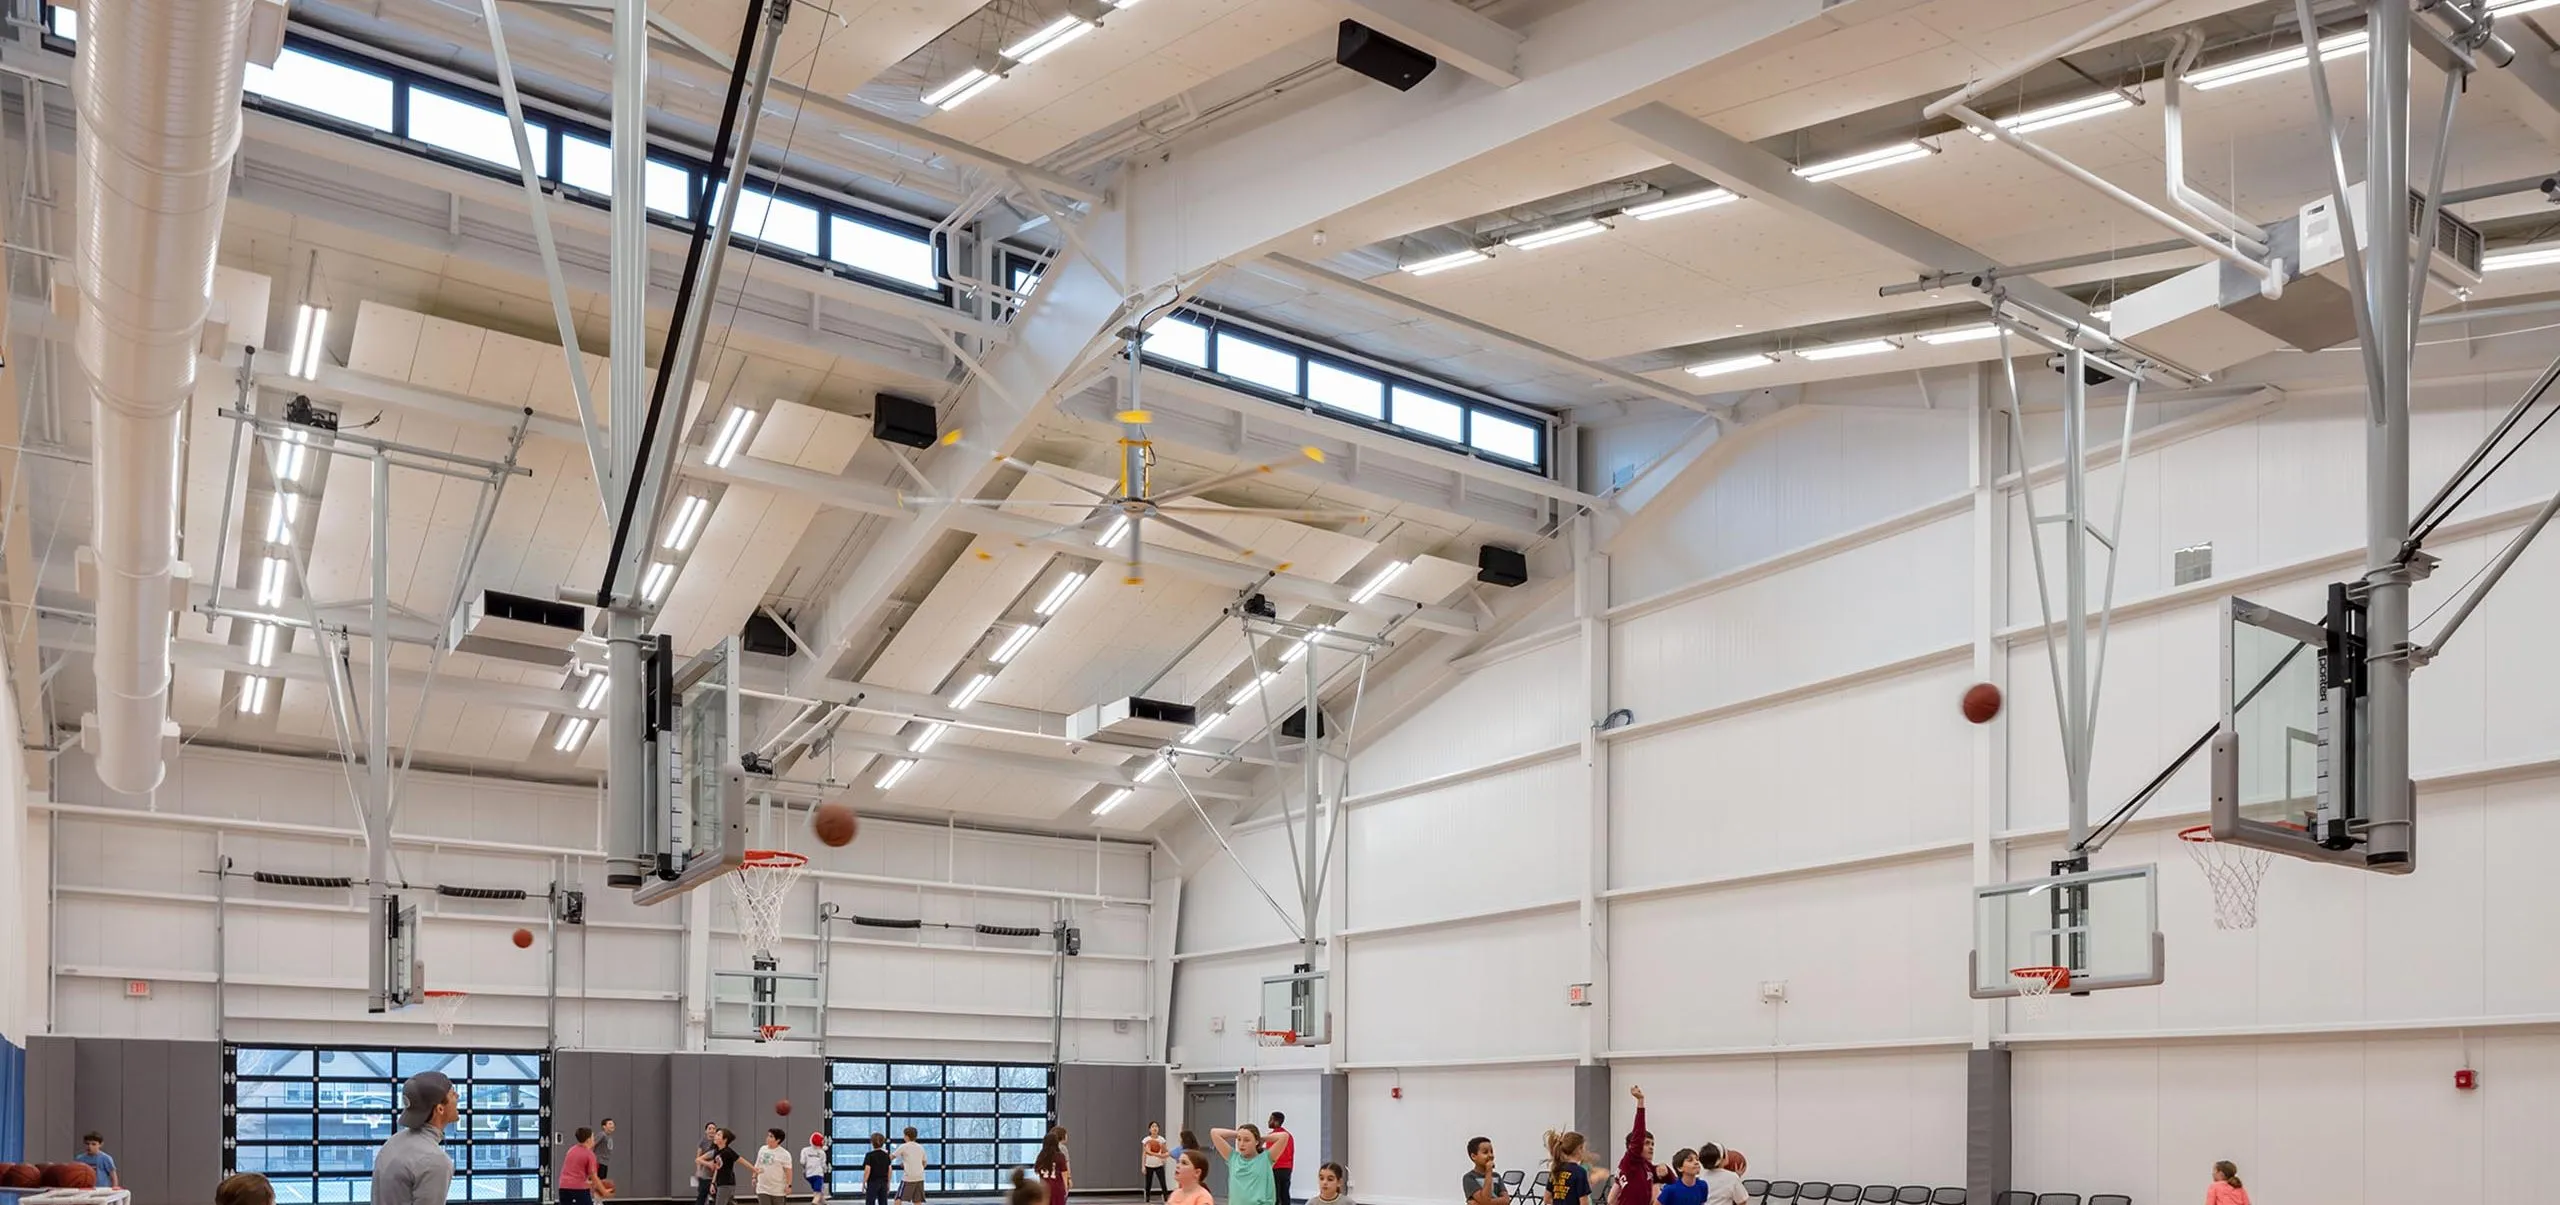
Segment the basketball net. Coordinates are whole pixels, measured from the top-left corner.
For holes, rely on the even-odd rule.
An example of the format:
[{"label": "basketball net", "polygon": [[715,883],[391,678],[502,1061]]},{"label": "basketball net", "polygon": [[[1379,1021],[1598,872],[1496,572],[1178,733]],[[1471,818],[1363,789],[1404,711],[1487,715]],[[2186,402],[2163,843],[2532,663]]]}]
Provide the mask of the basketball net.
[{"label": "basketball net", "polygon": [[1264,1047],[1282,1047],[1296,1044],[1298,1035],[1294,1031],[1286,1030],[1256,1030],[1257,1045]]},{"label": "basketball net", "polygon": [[2021,1013],[2026,1019],[2039,1020],[2049,1015],[2051,1004],[2051,993],[2058,987],[2067,987],[2070,981],[2069,971],[2064,968],[2047,966],[2012,969],[2011,973],[2018,985],[2018,997]]},{"label": "basketball net", "polygon": [[459,1015],[467,1001],[468,992],[427,990],[420,994],[439,1035],[450,1035],[454,1032]]},{"label": "basketball net", "polygon": [[2208,825],[2183,829],[2178,835],[2210,886],[2213,894],[2215,924],[2221,930],[2247,930],[2256,928],[2259,891],[2272,859],[2270,851],[2218,841]]},{"label": "basketball net", "polygon": [[750,850],[740,868],[727,877],[739,917],[741,936],[753,953],[769,958],[779,941],[782,905],[789,892],[806,871],[807,858],[800,854],[768,850]]}]

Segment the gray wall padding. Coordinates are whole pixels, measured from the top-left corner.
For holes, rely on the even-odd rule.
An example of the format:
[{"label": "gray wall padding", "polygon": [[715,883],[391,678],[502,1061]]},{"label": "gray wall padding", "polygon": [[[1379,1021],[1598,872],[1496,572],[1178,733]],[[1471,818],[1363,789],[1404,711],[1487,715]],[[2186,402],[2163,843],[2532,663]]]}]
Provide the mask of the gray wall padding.
[{"label": "gray wall padding", "polygon": [[[1349,1075],[1345,1071],[1321,1072],[1319,1084],[1321,1129],[1319,1149],[1314,1164],[1329,1161],[1342,1163],[1348,1172],[1356,1168],[1355,1155],[1349,1136]],[[1310,1197],[1314,1190],[1311,1178],[1308,1182]]]},{"label": "gray wall padding", "polygon": [[1068,1129],[1076,1193],[1091,1191],[1138,1192],[1144,1180],[1139,1148],[1148,1122],[1165,1120],[1165,1067],[1154,1064],[1066,1064],[1060,1068],[1057,1101],[1058,1123]]},{"label": "gray wall padding", "polygon": [[2001,1048],[1969,1050],[1967,1062],[1967,1199],[1976,1202],[1993,1202],[2012,1185],[2013,1128],[2011,1051]]},{"label": "gray wall padding", "polygon": [[106,1138],[106,1150],[117,1158],[119,1177],[138,1205],[192,1205],[207,1199],[220,1178],[223,1108],[221,1047],[210,1041],[35,1037],[28,1046],[26,1158],[35,1162],[63,1162],[78,1153],[80,1135],[94,1130]]},{"label": "gray wall padding", "polygon": [[59,1162],[76,1153],[79,1130],[73,1128],[75,1080],[75,1040],[66,1037],[35,1035],[29,1038],[26,1049],[24,1157],[31,1162]]},{"label": "gray wall padding", "polygon": [[1611,1134],[1611,1068],[1605,1064],[1582,1064],[1574,1066],[1574,1130],[1583,1134],[1593,1154],[1616,1151],[1622,1145]]}]

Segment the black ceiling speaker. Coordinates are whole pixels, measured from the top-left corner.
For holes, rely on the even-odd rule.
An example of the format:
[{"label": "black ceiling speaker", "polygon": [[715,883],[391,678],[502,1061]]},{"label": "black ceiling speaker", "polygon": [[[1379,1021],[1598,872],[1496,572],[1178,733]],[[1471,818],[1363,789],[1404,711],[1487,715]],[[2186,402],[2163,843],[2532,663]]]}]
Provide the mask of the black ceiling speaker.
[{"label": "black ceiling speaker", "polygon": [[1401,91],[1410,91],[1435,70],[1438,62],[1432,55],[1355,21],[1346,19],[1340,22],[1336,58],[1338,64]]},{"label": "black ceiling speaker", "polygon": [[1506,587],[1516,587],[1527,582],[1528,574],[1525,553],[1484,544],[1479,551],[1479,581]]},{"label": "black ceiling speaker", "polygon": [[937,437],[937,420],[933,406],[926,402],[883,393],[875,395],[874,435],[883,441],[915,448],[930,448]]},{"label": "black ceiling speaker", "polygon": [[789,636],[780,623],[767,614],[763,608],[759,608],[748,617],[741,632],[741,646],[746,652],[775,656],[790,656],[793,651]]}]

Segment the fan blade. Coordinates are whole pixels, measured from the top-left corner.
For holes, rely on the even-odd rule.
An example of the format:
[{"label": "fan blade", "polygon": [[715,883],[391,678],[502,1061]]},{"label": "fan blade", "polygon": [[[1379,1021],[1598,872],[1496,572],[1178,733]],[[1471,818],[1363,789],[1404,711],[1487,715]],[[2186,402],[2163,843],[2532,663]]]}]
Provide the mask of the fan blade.
[{"label": "fan blade", "polygon": [[[1170,502],[1194,496],[1205,491],[1273,472],[1296,462],[1283,461],[1264,464],[1213,477],[1148,498],[1147,501],[1158,503]],[[1305,459],[1321,463],[1322,455],[1320,450],[1311,446],[1301,450]]]},{"label": "fan blade", "polygon": [[1104,511],[1082,521],[1059,527],[1043,533],[1023,537],[1015,542],[1022,544],[1034,544],[1064,536],[1071,533],[1093,529],[1120,513],[1116,511]]},{"label": "fan blade", "polygon": [[1351,521],[1366,521],[1375,517],[1367,512],[1330,510],[1250,507],[1225,507],[1210,505],[1174,506],[1155,507],[1160,514],[1184,514],[1246,516]]},{"label": "fan blade", "polygon": [[1270,563],[1252,550],[1207,530],[1179,520],[1160,516],[1159,521],[1172,528],[1194,538],[1226,550],[1240,558],[1263,567],[1270,567]]},{"label": "fan blade", "polygon": [[996,459],[1008,466],[1062,485],[1105,501],[1113,499],[1110,494],[1072,479],[1048,466],[1023,460],[1015,457],[999,455]]}]

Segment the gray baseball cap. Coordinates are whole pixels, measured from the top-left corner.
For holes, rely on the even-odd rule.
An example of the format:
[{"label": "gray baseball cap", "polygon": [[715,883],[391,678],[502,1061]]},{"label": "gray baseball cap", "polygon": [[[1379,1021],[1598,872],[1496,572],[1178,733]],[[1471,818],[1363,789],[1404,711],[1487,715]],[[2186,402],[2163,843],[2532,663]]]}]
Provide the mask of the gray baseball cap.
[{"label": "gray baseball cap", "polygon": [[405,1129],[417,1129],[428,1125],[438,1107],[444,1104],[454,1093],[453,1084],[444,1073],[427,1070],[408,1077],[403,1086],[403,1105],[399,1124]]}]

